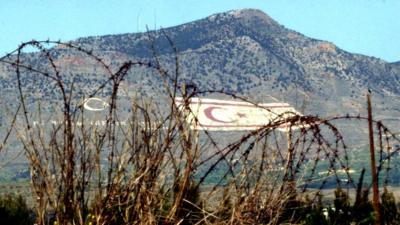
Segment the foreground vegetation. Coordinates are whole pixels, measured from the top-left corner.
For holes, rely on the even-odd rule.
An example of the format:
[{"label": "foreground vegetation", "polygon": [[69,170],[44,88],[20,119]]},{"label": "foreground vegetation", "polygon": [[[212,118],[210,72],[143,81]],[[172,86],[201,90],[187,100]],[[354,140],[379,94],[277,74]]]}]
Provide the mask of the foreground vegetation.
[{"label": "foreground vegetation", "polygon": [[[374,214],[372,204],[368,197],[368,189],[364,189],[356,195],[356,199],[351,200],[348,194],[345,190],[339,188],[335,191],[335,195],[332,203],[326,204],[322,195],[318,195],[316,201],[312,199],[307,195],[300,196],[293,194],[287,201],[281,210],[281,214],[275,223],[281,224],[281,223],[318,225],[351,224],[374,224]],[[169,221],[161,217],[154,223],[159,224],[251,224],[263,222],[267,224],[269,220],[267,214],[261,215],[249,210],[244,217],[239,218],[233,217],[235,208],[232,197],[228,195],[224,195],[223,200],[213,212],[207,211],[203,208],[198,207],[205,204],[206,200],[200,197],[200,193],[196,192],[192,192],[190,197],[185,198],[189,204],[183,204],[181,209],[183,213],[180,221]],[[29,209],[24,199],[20,196],[7,195],[0,198],[0,217],[3,224],[34,224],[35,215],[33,209]],[[400,224],[400,206],[395,200],[394,195],[385,188],[381,194],[382,212],[382,224]],[[107,224],[124,224],[128,222],[124,220],[123,214],[129,205],[123,208],[117,207],[110,213],[114,214],[113,218],[107,221]],[[93,209],[88,209],[88,213],[85,220],[85,224],[95,224],[97,220],[95,215],[91,213]],[[49,214],[47,218],[47,224],[57,224],[56,219],[53,214]],[[165,215],[168,211],[172,203],[167,203],[159,213]]]},{"label": "foreground vegetation", "polygon": [[[197,90],[194,84],[180,82],[179,56],[171,42],[171,47],[176,54],[175,68],[166,70],[155,54],[152,61],[128,61],[116,67],[109,66],[91,52],[67,43],[55,43],[85,55],[96,62],[109,76],[107,83],[95,88],[87,95],[74,89],[71,74],[64,74],[54,62],[50,52],[42,45],[52,43],[32,41],[21,45],[14,54],[1,58],[2,62],[15,68],[19,97],[19,106],[14,109],[15,115],[11,120],[0,151],[4,151],[12,137],[19,141],[28,160],[30,168],[30,184],[35,206],[32,215],[21,197],[6,196],[2,199],[1,210],[5,217],[16,223],[29,223],[32,217],[37,224],[279,224],[283,223],[314,224],[372,224],[376,217],[368,197],[370,183],[364,181],[364,172],[356,183],[350,172],[348,149],[335,121],[372,121],[367,117],[346,115],[327,119],[286,113],[279,115],[268,124],[258,129],[243,133],[221,146],[221,134],[195,130],[192,126],[198,122],[190,106],[190,98],[216,93],[242,100],[247,100],[221,90]],[[129,100],[130,106],[129,114],[119,111],[124,100],[119,94],[121,82],[139,67],[154,71],[157,79],[163,79],[165,99],[151,101],[133,97]],[[399,141],[380,121],[373,121],[377,134],[378,173],[383,180],[381,184],[385,187],[391,170],[391,157],[400,150],[388,147]],[[51,113],[42,111],[40,101],[32,106],[23,84],[27,75],[49,80],[60,101],[54,105]],[[380,196],[382,223],[393,224],[400,218],[393,194],[384,189]],[[37,47],[48,64],[46,68],[35,68],[25,62],[21,52],[26,46]],[[107,97],[107,105],[99,112],[88,112],[84,107],[85,99],[97,96],[105,88],[111,91]],[[333,182],[337,188],[333,202],[323,202],[321,191],[327,184]],[[357,189],[356,199],[351,202],[346,191],[351,188]],[[49,121],[55,117],[61,122],[50,125],[34,121]],[[184,100],[180,106],[174,99],[179,96]],[[287,129],[284,133],[278,129],[285,125]],[[318,191],[310,192],[308,187],[312,187]],[[156,106],[165,103],[161,110]],[[319,173],[322,167],[327,173]],[[104,121],[95,124],[89,121]],[[28,220],[16,221],[23,218]]]}]

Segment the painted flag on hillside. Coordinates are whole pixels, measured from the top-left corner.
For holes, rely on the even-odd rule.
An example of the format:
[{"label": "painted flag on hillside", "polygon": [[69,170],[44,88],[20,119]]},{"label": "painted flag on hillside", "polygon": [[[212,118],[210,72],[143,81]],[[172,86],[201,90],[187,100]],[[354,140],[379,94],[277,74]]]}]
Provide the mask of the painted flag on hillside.
[{"label": "painted flag on hillside", "polygon": [[[192,129],[203,130],[219,130],[223,131],[246,130],[254,130],[266,125],[279,118],[282,119],[295,115],[302,115],[287,103],[265,103],[256,105],[248,102],[240,101],[221,100],[204,98],[191,98],[189,101],[189,107],[191,112],[187,118],[187,122],[191,124]],[[176,98],[175,100],[178,107],[182,109],[183,103],[183,98]],[[288,125],[284,124],[278,128],[285,131]],[[195,119],[193,118],[197,118],[197,124]]]}]

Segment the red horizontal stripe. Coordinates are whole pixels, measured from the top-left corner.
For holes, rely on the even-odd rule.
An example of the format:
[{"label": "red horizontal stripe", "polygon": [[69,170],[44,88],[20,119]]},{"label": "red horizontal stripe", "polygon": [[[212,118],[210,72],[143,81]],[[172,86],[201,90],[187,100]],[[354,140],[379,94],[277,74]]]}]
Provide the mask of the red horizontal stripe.
[{"label": "red horizontal stripe", "polygon": [[[200,127],[204,127],[217,128],[221,128],[225,127],[230,128],[236,127],[234,128],[242,127],[249,127],[260,128],[267,125],[268,124],[261,125],[263,124],[257,125],[209,125],[199,124]],[[281,125],[278,127],[275,128],[284,128],[288,126],[289,125]]]},{"label": "red horizontal stripe", "polygon": [[[230,106],[235,106],[244,107],[263,108],[290,108],[290,106],[285,104],[279,105],[268,105],[264,104],[256,105],[249,103],[232,103],[216,102],[212,102],[194,101],[190,101],[189,104],[194,104],[207,105],[211,105]],[[183,103],[183,101],[181,100],[175,100],[178,102]]]}]

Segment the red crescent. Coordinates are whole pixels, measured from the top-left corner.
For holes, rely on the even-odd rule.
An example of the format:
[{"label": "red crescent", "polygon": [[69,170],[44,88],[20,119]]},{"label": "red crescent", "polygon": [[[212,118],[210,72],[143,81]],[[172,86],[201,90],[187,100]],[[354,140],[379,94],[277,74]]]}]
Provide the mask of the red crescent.
[{"label": "red crescent", "polygon": [[220,120],[214,117],[212,113],[214,109],[223,109],[225,108],[211,106],[204,109],[204,113],[208,119],[209,118],[211,120],[221,123],[231,123],[237,121],[235,120],[228,121]]}]

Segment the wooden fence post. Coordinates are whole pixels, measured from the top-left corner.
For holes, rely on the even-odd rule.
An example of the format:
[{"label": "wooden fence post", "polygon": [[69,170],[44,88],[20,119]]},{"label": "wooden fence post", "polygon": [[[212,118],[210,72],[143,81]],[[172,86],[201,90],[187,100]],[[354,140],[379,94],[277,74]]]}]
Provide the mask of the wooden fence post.
[{"label": "wooden fence post", "polygon": [[373,123],[372,113],[371,100],[371,94],[369,91],[367,95],[368,118],[369,133],[370,151],[370,158],[371,168],[373,195],[373,206],[375,214],[375,225],[381,225],[381,215],[379,199],[379,187],[377,173],[376,168],[375,151],[374,144]]}]

